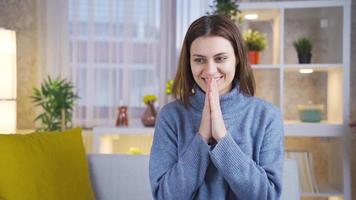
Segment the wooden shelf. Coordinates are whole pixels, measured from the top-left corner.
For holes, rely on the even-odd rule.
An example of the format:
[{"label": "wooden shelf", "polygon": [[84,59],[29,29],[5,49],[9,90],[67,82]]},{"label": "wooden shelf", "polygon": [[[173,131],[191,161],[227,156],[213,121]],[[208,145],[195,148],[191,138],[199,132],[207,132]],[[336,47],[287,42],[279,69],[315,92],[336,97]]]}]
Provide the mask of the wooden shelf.
[{"label": "wooden shelf", "polygon": [[284,121],[284,126],[285,136],[300,137],[343,137],[346,132],[346,128],[347,128],[344,124],[327,122],[328,121],[323,121],[319,123],[305,123],[298,121]]},{"label": "wooden shelf", "polygon": [[328,185],[321,185],[319,186],[320,192],[316,193],[302,193],[301,196],[304,197],[325,197],[342,197],[344,196],[343,193],[334,186]]},{"label": "wooden shelf", "polygon": [[313,69],[316,71],[325,71],[334,70],[338,69],[339,70],[343,69],[343,65],[339,63],[335,63],[325,64],[316,63],[314,64],[283,64],[285,65],[279,64],[253,64],[251,65],[253,69],[279,69],[283,67],[286,71],[295,71],[301,69]]},{"label": "wooden shelf", "polygon": [[343,65],[339,63],[335,63],[325,64],[316,63],[314,64],[285,64],[284,67],[286,71],[293,71],[301,69],[312,69],[316,71],[329,71],[331,70],[340,69],[340,71],[343,67]]},{"label": "wooden shelf", "polygon": [[142,126],[137,126],[121,127],[117,127],[113,125],[109,125],[111,126],[97,126],[93,128],[93,132],[96,134],[101,134],[99,135],[105,134],[109,134],[130,135],[153,135],[154,131],[154,128],[150,128]]},{"label": "wooden shelf", "polygon": [[276,64],[254,64],[252,65],[251,65],[253,69],[279,69],[280,67],[280,65]]},{"label": "wooden shelf", "polygon": [[102,125],[95,126],[93,129],[93,133],[96,135],[107,135],[105,134],[112,135],[153,135],[154,131],[154,127],[145,127],[142,123],[140,119],[135,119],[137,118],[131,119],[133,118],[129,119],[129,125],[128,127],[122,126],[115,126],[114,124]]}]

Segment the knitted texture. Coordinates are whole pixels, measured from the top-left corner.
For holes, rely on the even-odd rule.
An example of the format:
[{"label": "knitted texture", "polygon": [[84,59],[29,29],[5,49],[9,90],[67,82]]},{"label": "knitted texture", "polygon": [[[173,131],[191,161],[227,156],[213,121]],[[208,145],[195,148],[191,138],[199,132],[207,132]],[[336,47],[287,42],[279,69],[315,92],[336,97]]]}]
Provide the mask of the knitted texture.
[{"label": "knitted texture", "polygon": [[153,197],[157,199],[175,199],[179,200],[188,199],[217,200],[222,199],[257,200],[272,200],[279,199],[282,189],[282,178],[284,154],[284,139],[283,122],[279,109],[267,102],[256,97],[244,96],[237,83],[234,88],[227,94],[220,96],[220,103],[227,134],[214,146],[207,145],[198,132],[204,105],[205,93],[196,86],[194,90],[195,94],[189,97],[190,105],[187,109],[179,100],[166,104],[161,110],[157,119],[150,157],[149,173]]}]

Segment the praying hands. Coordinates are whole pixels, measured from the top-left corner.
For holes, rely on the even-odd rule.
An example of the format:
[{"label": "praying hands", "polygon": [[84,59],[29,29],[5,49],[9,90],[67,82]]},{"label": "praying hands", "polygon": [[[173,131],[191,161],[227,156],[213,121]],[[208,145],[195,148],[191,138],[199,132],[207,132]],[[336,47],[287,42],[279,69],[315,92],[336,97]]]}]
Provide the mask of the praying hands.
[{"label": "praying hands", "polygon": [[226,135],[227,131],[224,122],[221,110],[219,98],[219,93],[215,78],[208,78],[206,81],[208,87],[206,92],[205,99],[204,108],[202,114],[201,122],[199,132],[203,139],[208,143],[210,139],[213,139],[217,141],[217,142]]}]

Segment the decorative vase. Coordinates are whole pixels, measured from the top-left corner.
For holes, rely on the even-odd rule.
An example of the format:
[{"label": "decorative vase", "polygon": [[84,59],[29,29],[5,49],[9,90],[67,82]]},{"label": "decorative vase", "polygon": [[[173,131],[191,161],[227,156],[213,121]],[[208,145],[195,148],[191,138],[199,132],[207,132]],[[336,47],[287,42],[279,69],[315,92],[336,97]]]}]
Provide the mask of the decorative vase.
[{"label": "decorative vase", "polygon": [[155,109],[153,103],[149,103],[145,104],[147,105],[146,109],[143,114],[141,118],[141,120],[144,126],[149,127],[153,127],[155,125],[156,117],[157,114]]},{"label": "decorative vase", "polygon": [[298,58],[299,64],[309,64],[311,63],[311,59],[312,55],[311,53],[307,53],[301,54],[298,53]]},{"label": "decorative vase", "polygon": [[124,126],[128,127],[129,123],[128,116],[128,107],[126,106],[119,106],[118,109],[118,114],[116,122],[116,126]]},{"label": "decorative vase", "polygon": [[260,62],[260,52],[258,51],[248,51],[248,56],[250,64],[259,64]]}]

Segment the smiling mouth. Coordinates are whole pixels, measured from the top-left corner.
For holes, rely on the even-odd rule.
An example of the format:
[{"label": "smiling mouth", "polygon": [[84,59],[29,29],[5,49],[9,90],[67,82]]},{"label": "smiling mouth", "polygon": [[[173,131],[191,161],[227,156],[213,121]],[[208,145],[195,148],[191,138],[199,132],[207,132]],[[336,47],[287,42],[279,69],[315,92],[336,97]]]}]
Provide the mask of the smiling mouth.
[{"label": "smiling mouth", "polygon": [[[217,81],[223,78],[223,76],[218,76],[216,77],[211,78],[215,80]],[[208,77],[202,77],[202,79],[206,82],[208,79]]]}]

